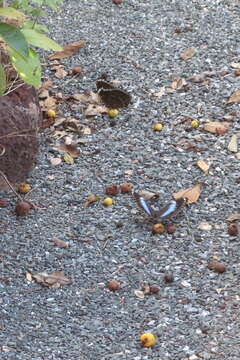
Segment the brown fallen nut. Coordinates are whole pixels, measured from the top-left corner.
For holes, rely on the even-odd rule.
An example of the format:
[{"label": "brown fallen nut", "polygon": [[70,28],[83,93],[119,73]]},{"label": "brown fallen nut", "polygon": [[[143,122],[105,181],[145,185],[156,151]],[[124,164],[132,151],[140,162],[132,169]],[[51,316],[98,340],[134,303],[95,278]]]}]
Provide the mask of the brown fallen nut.
[{"label": "brown fallen nut", "polygon": [[6,207],[7,205],[7,201],[2,199],[0,199],[0,208]]},{"label": "brown fallen nut", "polygon": [[152,294],[156,294],[160,291],[159,287],[158,287],[155,285],[150,285],[149,288],[149,293]]},{"label": "brown fallen nut", "polygon": [[122,0],[113,0],[111,1],[115,4],[117,4],[117,5],[122,3]]},{"label": "brown fallen nut", "polygon": [[125,183],[121,185],[121,193],[127,193],[131,192],[132,188],[132,185],[129,183]]},{"label": "brown fallen nut", "polygon": [[115,280],[112,280],[108,282],[108,286],[109,290],[113,291],[117,291],[120,287],[120,286],[119,282]]},{"label": "brown fallen nut", "polygon": [[167,226],[166,230],[168,234],[173,234],[176,230],[176,226],[173,224],[171,224]]},{"label": "brown fallen nut", "polygon": [[232,236],[236,236],[238,233],[239,232],[237,224],[233,223],[231,223],[228,228],[228,234]]},{"label": "brown fallen nut", "polygon": [[119,191],[117,185],[113,184],[114,185],[110,185],[106,187],[105,191],[107,195],[109,195],[113,196],[117,195]]},{"label": "brown fallen nut", "polygon": [[28,202],[22,201],[20,202],[18,202],[15,207],[15,211],[18,217],[19,216],[26,216],[29,212],[31,208],[31,206]]},{"label": "brown fallen nut", "polygon": [[160,223],[156,223],[158,224],[154,224],[152,228],[152,233],[155,234],[160,234],[164,232],[165,230],[164,225]]},{"label": "brown fallen nut", "polygon": [[164,275],[164,279],[166,283],[172,283],[174,281],[174,277],[173,274],[169,273],[168,273]]},{"label": "brown fallen nut", "polygon": [[226,267],[225,264],[219,262],[215,260],[211,260],[210,262],[209,260],[208,267],[209,269],[215,271],[219,273],[224,273],[226,271]]},{"label": "brown fallen nut", "polygon": [[83,71],[83,69],[79,66],[75,66],[72,70],[72,74],[75,75],[79,76]]}]

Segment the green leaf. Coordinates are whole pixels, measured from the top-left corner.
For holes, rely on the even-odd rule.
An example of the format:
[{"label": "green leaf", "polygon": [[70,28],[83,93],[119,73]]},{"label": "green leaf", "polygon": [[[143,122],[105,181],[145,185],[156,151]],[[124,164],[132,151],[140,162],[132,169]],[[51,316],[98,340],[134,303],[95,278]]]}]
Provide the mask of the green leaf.
[{"label": "green leaf", "polygon": [[34,46],[48,50],[61,51],[62,49],[62,47],[56,43],[56,42],[49,38],[45,35],[36,31],[33,29],[22,29],[21,31],[24,36],[28,42],[30,44]]},{"label": "green leaf", "polygon": [[13,49],[9,47],[8,50],[12,63],[13,66],[19,75],[24,81],[24,82],[37,88],[40,86],[41,82],[41,66],[39,58],[35,51],[33,49],[29,49],[29,53],[27,58],[23,58]]},{"label": "green leaf", "polygon": [[12,48],[17,52],[24,57],[27,57],[29,51],[28,44],[25,38],[19,29],[11,25],[3,23],[0,23],[0,37]]},{"label": "green leaf", "polygon": [[25,15],[21,12],[11,7],[7,7],[3,8],[0,8],[0,16],[2,16],[13,19],[23,20],[25,19]]},{"label": "green leaf", "polygon": [[33,21],[27,21],[23,23],[23,29],[34,29],[34,30],[39,32],[42,33],[47,33],[49,32],[48,28],[44,25],[38,24]]},{"label": "green leaf", "polygon": [[3,95],[6,89],[7,85],[6,74],[4,70],[3,66],[0,62],[0,96]]}]

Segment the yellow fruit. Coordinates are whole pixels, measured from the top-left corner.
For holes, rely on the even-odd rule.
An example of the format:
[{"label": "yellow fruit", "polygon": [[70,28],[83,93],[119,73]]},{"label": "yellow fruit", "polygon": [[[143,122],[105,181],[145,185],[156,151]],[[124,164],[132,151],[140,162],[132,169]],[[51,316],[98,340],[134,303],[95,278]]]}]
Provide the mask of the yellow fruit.
[{"label": "yellow fruit", "polygon": [[109,109],[108,111],[108,115],[111,119],[112,118],[116,117],[119,113],[120,112],[116,109]]},{"label": "yellow fruit", "polygon": [[161,131],[163,129],[163,125],[160,123],[156,123],[156,125],[155,123],[153,127],[154,131]]},{"label": "yellow fruit", "polygon": [[199,121],[197,120],[193,120],[191,123],[191,127],[194,128],[198,128],[199,124]]},{"label": "yellow fruit", "polygon": [[103,202],[103,205],[106,206],[110,206],[114,203],[113,202],[112,198],[108,197],[106,197]]},{"label": "yellow fruit", "polygon": [[145,333],[140,336],[140,340],[142,344],[143,347],[151,347],[156,344],[157,338],[151,333]]},{"label": "yellow fruit", "polygon": [[18,188],[18,192],[23,193],[27,193],[31,190],[31,186],[28,184],[20,184]]},{"label": "yellow fruit", "polygon": [[47,112],[47,116],[50,118],[55,118],[56,117],[56,113],[55,110],[51,109],[50,108]]}]

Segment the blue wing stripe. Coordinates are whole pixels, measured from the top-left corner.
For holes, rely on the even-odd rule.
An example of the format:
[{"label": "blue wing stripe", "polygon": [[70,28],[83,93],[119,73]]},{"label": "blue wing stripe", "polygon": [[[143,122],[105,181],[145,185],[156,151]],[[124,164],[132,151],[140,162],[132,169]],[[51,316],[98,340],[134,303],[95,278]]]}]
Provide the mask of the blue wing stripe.
[{"label": "blue wing stripe", "polygon": [[169,205],[165,212],[160,215],[161,218],[164,217],[168,216],[176,210],[177,206],[177,205],[176,201],[172,201]]},{"label": "blue wing stripe", "polygon": [[144,198],[143,197],[139,197],[139,202],[143,210],[150,216],[152,216],[152,214],[151,210],[147,204]]}]

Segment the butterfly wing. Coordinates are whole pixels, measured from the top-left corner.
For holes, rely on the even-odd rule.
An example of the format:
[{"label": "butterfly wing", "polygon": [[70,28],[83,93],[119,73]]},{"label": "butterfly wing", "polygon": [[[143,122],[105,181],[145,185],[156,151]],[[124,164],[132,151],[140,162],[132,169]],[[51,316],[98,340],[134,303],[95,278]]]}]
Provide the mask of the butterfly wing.
[{"label": "butterfly wing", "polygon": [[161,218],[161,219],[175,215],[184,205],[185,203],[186,202],[184,198],[179,198],[179,199],[171,201],[171,202],[158,211],[155,212],[155,217]]},{"label": "butterfly wing", "polygon": [[103,89],[99,90],[99,95],[102,101],[107,107],[115,109],[120,108],[127,107],[131,102],[131,95],[125,91],[117,88],[112,88],[114,89]]},{"label": "butterfly wing", "polygon": [[154,215],[154,210],[152,208],[147,202],[144,198],[137,193],[135,193],[133,194],[136,201],[138,205],[148,216],[153,217]]},{"label": "butterfly wing", "polygon": [[98,81],[97,79],[96,85],[98,90],[103,89],[112,89],[115,87],[112,84],[107,81],[103,79],[99,79]]}]

